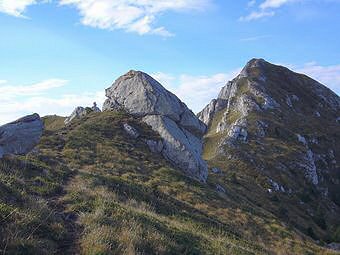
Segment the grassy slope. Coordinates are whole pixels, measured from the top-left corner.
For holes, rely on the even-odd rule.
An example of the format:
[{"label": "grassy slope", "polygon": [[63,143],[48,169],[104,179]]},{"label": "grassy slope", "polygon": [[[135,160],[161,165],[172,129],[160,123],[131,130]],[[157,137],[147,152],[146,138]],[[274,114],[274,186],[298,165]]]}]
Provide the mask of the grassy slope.
[{"label": "grassy slope", "polygon": [[[67,127],[62,127],[62,119],[45,119],[46,129],[37,151],[25,157],[12,157],[0,161],[0,252],[7,254],[69,254],[79,252],[83,254],[332,254],[312,244],[308,238],[281,224],[277,218],[243,194],[243,190],[253,188],[246,185],[241,177],[227,174],[223,178],[212,174],[206,186],[184,176],[181,172],[167,164],[161,156],[150,153],[142,140],[147,137],[158,138],[146,125],[120,112],[90,113],[86,118]],[[127,136],[122,129],[122,125],[127,122],[139,129],[142,136],[136,140]],[[227,194],[215,192],[217,182],[227,188]],[[254,183],[254,191],[258,185]]]}]

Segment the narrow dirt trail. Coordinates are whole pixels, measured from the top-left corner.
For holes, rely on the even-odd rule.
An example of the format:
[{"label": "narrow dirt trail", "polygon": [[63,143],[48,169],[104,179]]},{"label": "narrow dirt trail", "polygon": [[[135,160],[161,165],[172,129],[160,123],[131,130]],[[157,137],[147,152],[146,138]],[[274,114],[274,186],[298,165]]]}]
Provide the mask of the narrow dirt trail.
[{"label": "narrow dirt trail", "polygon": [[70,189],[69,188],[74,182],[75,179],[78,174],[78,171],[73,171],[68,178],[64,184],[62,192],[58,196],[54,197],[49,200],[49,205],[53,208],[57,215],[63,223],[65,227],[66,231],[64,237],[58,244],[58,254],[69,255],[73,255],[80,254],[79,240],[82,230],[82,228],[77,221],[78,221],[78,213],[67,210],[67,205],[64,198],[68,193]]}]

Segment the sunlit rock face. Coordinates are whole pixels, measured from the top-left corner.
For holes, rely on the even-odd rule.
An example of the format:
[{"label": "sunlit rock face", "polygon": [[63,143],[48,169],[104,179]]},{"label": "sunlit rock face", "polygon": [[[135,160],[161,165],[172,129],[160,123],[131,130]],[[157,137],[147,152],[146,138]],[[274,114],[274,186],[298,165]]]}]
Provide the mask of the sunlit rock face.
[{"label": "sunlit rock face", "polygon": [[147,74],[139,71],[129,71],[128,73],[118,78],[112,86],[106,90],[107,99],[103,106],[103,110],[114,110],[121,109],[141,119],[159,133],[163,140],[162,153],[164,157],[176,166],[183,170],[187,174],[205,183],[208,172],[206,162],[201,158],[202,150],[202,138],[206,130],[206,125],[198,119],[188,107],[173,94],[167,90],[157,81]]}]

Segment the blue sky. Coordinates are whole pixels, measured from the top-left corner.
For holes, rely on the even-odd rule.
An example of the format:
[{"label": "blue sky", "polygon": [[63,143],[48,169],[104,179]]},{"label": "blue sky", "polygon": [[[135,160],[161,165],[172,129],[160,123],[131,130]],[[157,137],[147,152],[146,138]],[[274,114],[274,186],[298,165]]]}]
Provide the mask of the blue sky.
[{"label": "blue sky", "polygon": [[142,70],[157,78],[164,86],[178,95],[196,113],[213,98],[224,84],[235,76],[248,60],[254,57],[260,57],[272,62],[285,65],[296,71],[304,73],[320,81],[339,94],[340,90],[340,0],[246,0],[242,1],[210,0],[0,0],[0,123],[4,123],[26,114],[37,112],[42,115],[51,114],[67,115],[78,105],[91,105],[94,100],[102,104],[104,98],[104,89],[110,86],[114,80],[131,69]]}]

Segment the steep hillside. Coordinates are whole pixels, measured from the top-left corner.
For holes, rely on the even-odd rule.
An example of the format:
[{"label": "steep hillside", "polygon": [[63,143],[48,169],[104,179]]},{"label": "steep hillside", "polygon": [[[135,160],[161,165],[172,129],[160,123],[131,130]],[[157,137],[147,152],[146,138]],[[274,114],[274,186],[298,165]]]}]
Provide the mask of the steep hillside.
[{"label": "steep hillside", "polygon": [[[278,218],[255,203],[247,196],[242,196],[239,190],[248,186],[244,184],[244,180],[231,176],[227,181],[233,184],[225,191],[220,188],[213,176],[206,185],[186,177],[182,171],[174,168],[167,163],[160,154],[151,153],[144,141],[145,138],[157,140],[160,136],[137,118],[132,117],[125,113],[113,111],[101,113],[91,113],[67,126],[59,125],[63,119],[53,116],[44,119],[46,127],[41,142],[33,152],[26,156],[12,156],[3,158],[0,163],[0,218],[1,222],[0,235],[1,254],[194,254],[334,254],[315,245],[311,239],[287,225],[280,222]],[[124,129],[124,123],[134,126],[141,135],[137,138],[130,137]]]},{"label": "steep hillside", "polygon": [[[205,137],[204,156],[211,167],[217,167],[221,169],[221,173],[217,174],[211,173],[211,179],[216,178],[226,189],[239,189],[239,195],[246,197],[253,203],[273,213],[290,227],[294,227],[319,242],[339,242],[340,224],[339,218],[340,212],[340,185],[339,181],[340,173],[340,125],[339,121],[340,111],[340,98],[334,93],[323,85],[304,75],[295,73],[284,67],[273,65],[261,59],[253,59],[245,67],[239,75],[222,89],[217,99],[213,100],[203,111],[198,114],[199,118],[208,125],[208,132]],[[238,185],[230,185],[230,178],[237,179]]]}]

